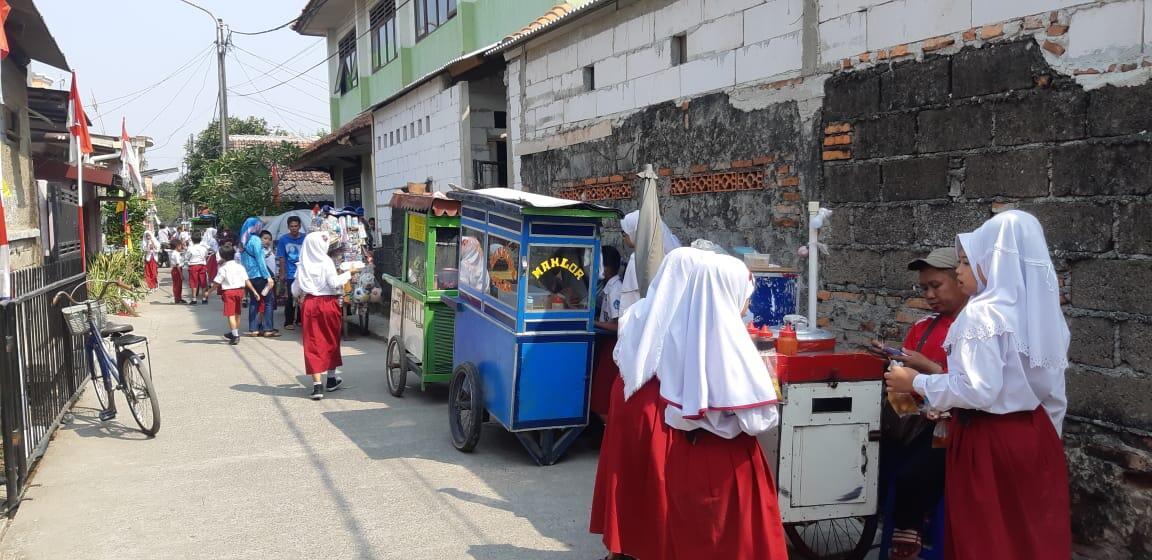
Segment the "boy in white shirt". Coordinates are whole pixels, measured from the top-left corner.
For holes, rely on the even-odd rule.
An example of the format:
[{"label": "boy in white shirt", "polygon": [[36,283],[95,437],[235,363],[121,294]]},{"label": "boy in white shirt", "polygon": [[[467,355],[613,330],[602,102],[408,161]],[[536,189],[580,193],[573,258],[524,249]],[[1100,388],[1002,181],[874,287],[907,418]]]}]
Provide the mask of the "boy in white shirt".
[{"label": "boy in white shirt", "polygon": [[189,271],[189,286],[191,293],[191,305],[197,304],[197,300],[207,304],[207,293],[210,286],[206,275],[207,261],[209,249],[201,243],[203,235],[199,232],[194,232],[191,238],[191,244],[187,249],[185,254]]},{"label": "boy in white shirt", "polygon": [[621,263],[621,255],[615,247],[609,246],[602,246],[602,262],[604,281],[600,289],[598,305],[599,309],[595,323],[595,327],[616,332],[619,318],[621,314],[620,301],[622,281],[618,274]]},{"label": "boy in white shirt", "polygon": [[238,330],[243,298],[246,290],[255,291],[242,264],[235,260],[236,249],[228,244],[220,248],[221,264],[217,274],[213,281],[216,289],[220,294],[223,301],[223,314],[227,319],[230,331],[224,335],[231,345],[237,345],[240,338]]}]

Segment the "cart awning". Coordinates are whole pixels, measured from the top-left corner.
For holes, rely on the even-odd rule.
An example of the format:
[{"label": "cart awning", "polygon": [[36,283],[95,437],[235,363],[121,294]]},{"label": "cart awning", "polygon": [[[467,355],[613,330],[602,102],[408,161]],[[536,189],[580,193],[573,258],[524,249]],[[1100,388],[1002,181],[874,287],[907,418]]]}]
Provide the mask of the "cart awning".
[{"label": "cart awning", "polygon": [[413,211],[426,212],[436,216],[459,216],[461,201],[430,194],[418,194],[398,192],[394,192],[389,203],[390,207]]},{"label": "cart awning", "polygon": [[612,217],[620,218],[623,214],[617,209],[597,204],[554,197],[507,188],[490,188],[466,191],[451,191],[447,196],[453,199],[481,205],[496,206],[505,206],[519,214],[525,213],[524,209],[547,210],[577,210],[595,213],[601,213],[603,218]]}]

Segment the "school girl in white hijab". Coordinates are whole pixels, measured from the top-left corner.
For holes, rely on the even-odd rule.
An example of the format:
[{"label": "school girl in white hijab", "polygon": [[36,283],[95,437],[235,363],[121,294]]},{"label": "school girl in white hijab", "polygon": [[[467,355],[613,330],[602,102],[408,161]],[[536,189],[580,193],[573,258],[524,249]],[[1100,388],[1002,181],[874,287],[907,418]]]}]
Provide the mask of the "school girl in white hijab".
[{"label": "school girl in white hijab", "polygon": [[1071,554],[1069,499],[1066,461],[1059,435],[1067,405],[1064,373],[1070,333],[1060,307],[1058,282],[1042,229],[1035,217],[1022,211],[1004,211],[971,233],[958,235],[958,280],[970,299],[950,329],[943,345],[948,352],[948,375],[920,375],[907,368],[897,367],[887,374],[890,391],[919,393],[931,409],[954,411],[949,430],[946,477],[947,557],[958,560],[997,558],[1069,558]]},{"label": "school girl in white hijab", "polygon": [[[350,279],[350,272],[339,273],[328,253],[333,236],[324,230],[307,234],[303,244],[296,277],[292,286],[292,296],[304,299],[301,306],[302,328],[302,343],[304,351],[305,373],[313,378],[312,400],[321,400],[325,391],[335,391],[342,383],[342,379],[336,375],[336,368],[341,365],[340,344],[343,318],[340,299],[344,286]],[[322,385],[321,376],[327,372],[326,387]]]},{"label": "school girl in white hijab", "polygon": [[486,293],[488,289],[488,280],[487,263],[485,258],[481,241],[475,237],[467,236],[462,236],[460,242],[459,283],[472,289],[479,293]]},{"label": "school girl in white hijab", "polygon": [[[634,261],[626,268],[621,287],[620,308],[622,315],[630,307],[641,299],[640,290],[635,263]],[[638,210],[627,214],[621,219],[620,223],[625,243],[630,248],[635,248],[635,240],[639,223],[640,214]],[[663,229],[663,246],[666,255],[682,245],[679,240],[666,225],[662,223]]]}]

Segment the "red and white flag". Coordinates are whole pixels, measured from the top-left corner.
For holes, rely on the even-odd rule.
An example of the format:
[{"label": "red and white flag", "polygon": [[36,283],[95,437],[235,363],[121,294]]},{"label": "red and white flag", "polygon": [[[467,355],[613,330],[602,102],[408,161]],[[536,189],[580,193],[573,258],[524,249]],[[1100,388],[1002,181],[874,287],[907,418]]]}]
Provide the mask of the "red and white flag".
[{"label": "red and white flag", "polygon": [[87,125],[87,120],[79,93],[76,79],[75,72],[72,73],[70,100],[72,107],[69,128],[72,135],[76,137],[81,154],[87,155],[92,153],[93,149]]},{"label": "red and white flag", "polygon": [[8,17],[11,8],[7,1],[8,0],[0,0],[0,60],[2,60],[8,56],[10,51],[9,45],[4,26]]},{"label": "red and white flag", "polygon": [[135,185],[138,193],[143,191],[143,178],[141,174],[140,161],[138,152],[134,146],[131,139],[126,130],[126,124],[124,119],[122,119],[121,151],[122,169],[122,173],[126,181]]}]

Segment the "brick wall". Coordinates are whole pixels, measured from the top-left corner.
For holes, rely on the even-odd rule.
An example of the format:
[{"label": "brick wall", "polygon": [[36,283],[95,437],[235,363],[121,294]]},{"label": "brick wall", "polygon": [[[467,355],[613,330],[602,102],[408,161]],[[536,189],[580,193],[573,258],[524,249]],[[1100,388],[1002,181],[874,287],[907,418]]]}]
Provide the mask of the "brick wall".
[{"label": "brick wall", "polygon": [[972,230],[995,212],[1014,207],[1034,213],[1044,226],[1062,286],[1062,295],[1072,334],[1068,388],[1071,418],[1064,431],[1073,482],[1074,529],[1081,554],[1103,558],[1152,557],[1152,516],[1147,515],[1152,499],[1152,356],[1148,342],[1152,332],[1152,204],[1152,144],[1146,132],[1152,124],[1152,85],[1119,88],[1108,85],[1089,91],[1049,67],[1036,40],[1029,38],[941,55],[926,53],[922,60],[880,64],[835,75],[826,82],[821,138],[823,180],[818,197],[836,210],[828,236],[832,251],[823,271],[822,314],[843,339],[857,343],[873,337],[896,339],[924,310],[923,301],[912,298],[908,260],[935,247],[952,245],[956,233]]}]

